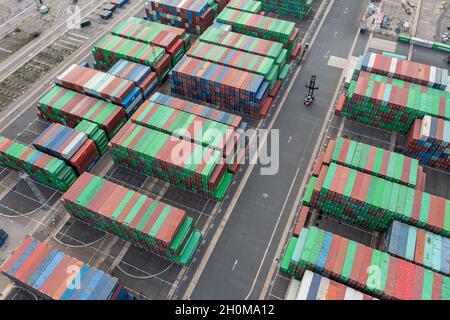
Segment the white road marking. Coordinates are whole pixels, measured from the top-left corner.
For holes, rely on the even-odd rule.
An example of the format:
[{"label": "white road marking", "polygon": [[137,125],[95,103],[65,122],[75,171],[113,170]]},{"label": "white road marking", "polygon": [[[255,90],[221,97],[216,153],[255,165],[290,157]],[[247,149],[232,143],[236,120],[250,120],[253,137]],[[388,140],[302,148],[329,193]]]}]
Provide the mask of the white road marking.
[{"label": "white road marking", "polygon": [[4,52],[8,54],[12,54],[13,52],[13,51],[0,47],[0,51]]},{"label": "white road marking", "polygon": [[14,287],[14,283],[12,282],[10,282],[0,295],[0,300],[4,300],[9,294]]},{"label": "white road marking", "polygon": [[81,38],[85,40],[87,40],[90,38],[88,37],[87,37],[78,33],[74,32],[70,32],[69,35]]},{"label": "white road marking", "polygon": [[236,265],[237,267],[238,259],[236,259],[232,268],[232,272],[233,270],[234,272]]},{"label": "white road marking", "polygon": [[373,37],[370,41],[370,42],[369,46],[372,48],[378,49],[382,51],[395,52],[396,52],[397,44],[397,42],[392,41]]},{"label": "white road marking", "polygon": [[337,137],[341,137],[342,135],[343,130],[345,125],[346,120],[345,116],[344,119],[343,117],[338,131]]},{"label": "white road marking", "polygon": [[348,65],[348,59],[339,57],[332,55],[331,55],[327,63],[330,66],[342,69],[346,69]]},{"label": "white road marking", "polygon": [[292,138],[292,136],[290,136],[288,140],[288,143],[290,143]]},{"label": "white road marking", "polygon": [[397,138],[397,132],[393,131],[391,135],[390,143],[389,148],[389,149],[392,153],[395,149],[396,142]]}]

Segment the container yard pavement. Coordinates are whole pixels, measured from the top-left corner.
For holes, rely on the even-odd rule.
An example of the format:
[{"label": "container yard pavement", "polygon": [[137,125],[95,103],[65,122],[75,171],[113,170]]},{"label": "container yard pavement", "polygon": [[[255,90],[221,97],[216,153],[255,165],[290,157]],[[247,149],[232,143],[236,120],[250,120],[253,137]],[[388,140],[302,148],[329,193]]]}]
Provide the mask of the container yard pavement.
[{"label": "container yard pavement", "polygon": [[[210,256],[205,256],[206,266],[197,271],[200,275],[196,284],[195,279],[184,297],[194,299],[254,299],[259,298],[268,272],[292,207],[310,159],[342,71],[327,65],[330,55],[347,58],[355,38],[356,24],[367,2],[359,2],[357,6],[353,0],[331,2],[332,6],[319,32],[306,61],[287,96],[284,104],[273,124],[273,129],[280,129],[280,161],[278,174],[271,176],[260,175],[261,164],[255,166],[240,194],[235,196],[236,203],[227,210],[233,210],[228,220],[220,223],[226,224]],[[319,89],[314,105],[308,109],[304,108],[302,101],[306,92],[304,85],[313,73],[317,75]],[[228,198],[223,205],[224,211],[232,199]]]},{"label": "container yard pavement", "polygon": [[[216,228],[227,209],[232,210],[229,220],[224,219],[219,227],[226,223],[211,255],[198,256],[184,274],[185,269],[131,246],[124,241],[97,230],[71,218],[49,229],[43,237],[59,248],[116,276],[141,299],[164,299],[173,297],[181,299],[186,291],[192,299],[223,299],[264,298],[267,275],[275,257],[281,259],[276,252],[286,233],[285,227],[292,216],[305,174],[323,123],[335,92],[342,70],[328,65],[333,56],[345,61],[349,55],[357,56],[367,50],[368,35],[354,37],[359,17],[366,5],[364,1],[356,8],[353,0],[334,0],[322,27],[317,29],[317,37],[305,64],[302,68],[285,98],[282,108],[276,115],[269,127],[280,129],[280,172],[274,176],[260,176],[260,169],[264,166],[256,165],[247,177],[241,173],[214,218],[214,213],[219,206],[215,202],[202,198],[142,174],[115,166],[102,168],[96,165],[96,174],[134,190],[140,190],[147,194],[184,209],[196,220],[196,228],[208,230],[201,253],[206,251]],[[2,253],[0,260],[15,247],[28,232],[34,231],[35,226],[51,224],[44,218],[48,217],[25,182],[19,180],[17,174],[0,168],[0,213],[15,215],[33,213],[28,217],[9,219],[0,217],[0,227],[6,226],[15,237]],[[40,87],[30,97],[15,121],[7,120],[9,124],[1,133],[29,145],[49,124],[36,118],[34,102],[47,90]],[[386,148],[389,146],[390,133],[346,120],[342,135]],[[344,225],[340,225],[325,217],[320,222],[320,227],[340,235],[348,233],[361,242],[368,244],[375,240],[369,233]],[[427,182],[427,191],[449,197],[450,192],[450,176],[436,178],[439,173],[435,170],[429,170]],[[304,84],[312,74],[317,74],[320,88],[313,106],[309,110],[303,107],[302,101],[306,91]],[[427,49],[413,47],[413,60],[430,59],[430,63],[442,67],[442,61],[434,50],[432,55]],[[33,299],[31,294],[15,286],[7,299]],[[37,184],[51,205],[56,202],[61,194]],[[284,277],[285,284],[272,289],[270,298],[283,298],[289,279]],[[332,118],[327,136],[337,136],[340,119]],[[396,50],[408,55],[409,46],[399,44]],[[88,52],[84,50],[74,57],[73,62],[78,63]],[[63,208],[58,208],[56,213],[59,218],[68,216]],[[232,198],[235,189],[243,179],[236,198]],[[53,82],[53,77],[48,81],[43,80],[44,87]],[[397,148],[401,148],[403,141],[396,140]],[[0,293],[5,282],[0,278]],[[270,118],[264,122],[263,129],[270,123]],[[286,92],[285,87],[277,100]]]}]

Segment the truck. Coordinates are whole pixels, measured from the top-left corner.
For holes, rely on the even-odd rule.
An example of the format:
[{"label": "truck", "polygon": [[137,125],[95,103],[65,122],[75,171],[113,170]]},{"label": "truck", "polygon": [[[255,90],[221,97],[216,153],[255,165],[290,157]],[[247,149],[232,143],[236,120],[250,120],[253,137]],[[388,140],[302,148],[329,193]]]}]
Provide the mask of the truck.
[{"label": "truck", "polygon": [[6,241],[7,237],[8,239],[8,234],[2,229],[0,229],[0,249],[3,246]]}]

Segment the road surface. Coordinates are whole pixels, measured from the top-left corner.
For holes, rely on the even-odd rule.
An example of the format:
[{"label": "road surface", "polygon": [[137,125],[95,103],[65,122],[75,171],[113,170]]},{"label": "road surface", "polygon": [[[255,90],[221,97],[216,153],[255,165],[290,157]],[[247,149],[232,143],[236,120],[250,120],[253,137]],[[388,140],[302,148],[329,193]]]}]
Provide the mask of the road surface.
[{"label": "road surface", "polygon": [[[333,2],[314,43],[307,59],[287,96],[284,104],[273,124],[273,129],[280,129],[280,144],[279,171],[276,175],[264,176],[260,174],[261,165],[255,166],[235,204],[231,206],[232,212],[210,256],[203,257],[207,262],[197,282],[187,288],[188,296],[193,287],[190,299],[255,299],[259,297],[287,221],[307,168],[342,72],[343,70],[326,65],[331,55],[347,59],[354,41],[358,21],[367,1],[356,2],[351,0],[341,0]],[[312,74],[316,74],[320,88],[313,106],[307,109],[303,107],[302,101],[306,93],[305,83]]]}]

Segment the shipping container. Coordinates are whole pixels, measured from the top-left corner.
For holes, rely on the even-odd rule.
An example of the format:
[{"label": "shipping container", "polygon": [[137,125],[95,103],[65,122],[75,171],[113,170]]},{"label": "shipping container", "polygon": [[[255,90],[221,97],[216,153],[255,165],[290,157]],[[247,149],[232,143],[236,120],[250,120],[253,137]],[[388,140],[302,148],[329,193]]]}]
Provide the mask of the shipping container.
[{"label": "shipping container", "polygon": [[77,259],[67,255],[64,252],[58,251],[47,244],[39,241],[28,235],[20,246],[10,255],[0,268],[1,272],[14,282],[40,297],[47,300],[131,300],[136,299],[120,284],[118,279]]},{"label": "shipping container", "polygon": [[269,90],[271,90],[275,84],[281,71],[275,63],[274,59],[236,50],[213,44],[198,41],[187,51],[186,55],[189,57],[204,61],[206,61],[236,69],[260,75],[269,83]]},{"label": "shipping container", "polygon": [[177,264],[188,265],[191,261],[200,243],[202,237],[200,232],[194,228],[194,219],[187,216],[185,211],[174,207],[91,174],[85,172],[62,197],[61,201],[68,212],[74,217],[85,222],[94,227],[119,237],[142,249],[156,254]]},{"label": "shipping container", "polygon": [[442,237],[427,231],[396,221],[393,222],[383,237],[382,244],[382,250],[387,252],[392,255],[399,257],[447,276],[450,274],[450,239]]},{"label": "shipping container", "polygon": [[229,1],[226,7],[237,10],[256,14],[260,14],[261,10],[261,3],[260,1],[250,0],[245,1],[239,0],[233,0]]},{"label": "shipping container", "polygon": [[317,163],[314,174],[315,176],[319,175],[322,165],[328,165],[332,162],[344,166],[388,180],[415,188],[418,182],[425,183],[423,180],[424,169],[419,164],[418,160],[401,154],[372,146],[359,142],[340,137],[335,140],[331,138],[328,142],[322,158]]},{"label": "shipping container", "polygon": [[300,209],[296,219],[296,221],[294,226],[293,235],[298,237],[302,228],[306,227],[306,221],[308,217],[310,209],[308,206],[304,205],[300,208]]},{"label": "shipping container", "polygon": [[294,300],[379,300],[359,291],[332,280],[317,273],[306,270],[303,275],[302,279],[296,293]]},{"label": "shipping container", "polygon": [[414,83],[436,89],[445,90],[448,84],[448,70],[446,69],[424,64],[405,60],[383,54],[369,52],[362,56],[359,57],[357,66],[354,75],[354,79],[357,79],[360,71],[364,71]]},{"label": "shipping container", "polygon": [[144,43],[148,45],[156,46],[164,49],[166,53],[170,55],[172,65],[175,65],[181,58],[185,52],[185,46],[184,39],[180,36],[180,32],[175,32],[168,30],[166,26],[155,22],[146,22],[152,25],[147,25],[144,23],[135,22],[138,18],[133,17],[122,21],[113,28],[111,32],[113,35]]},{"label": "shipping container", "polygon": [[272,102],[268,97],[268,83],[263,76],[196,59],[185,57],[172,69],[169,78],[172,92],[181,95],[214,104],[225,109],[245,114],[255,118],[264,118],[267,114]]},{"label": "shipping container", "polygon": [[249,13],[236,10],[230,8],[226,8],[217,16],[217,21],[221,23],[232,25],[232,31],[257,37],[268,40],[281,42],[288,51],[288,56],[290,56],[293,49],[299,42],[298,36],[299,30],[295,25],[295,23],[289,21],[267,17],[262,15]]},{"label": "shipping container", "polygon": [[157,74],[160,84],[163,83],[171,67],[171,60],[170,55],[166,53],[164,49],[159,47],[128,39],[110,34],[105,36],[95,44],[92,51],[95,61],[95,68],[102,71],[108,71],[115,63],[121,59],[145,65],[151,67],[153,71]]},{"label": "shipping container", "polygon": [[450,300],[449,284],[450,286],[450,278],[404,260],[345,238],[320,229],[315,227],[303,228],[299,237],[291,237],[281,265],[281,271],[300,279],[304,273],[306,269],[322,275],[352,288],[382,299],[411,300]]},{"label": "shipping container", "polygon": [[99,159],[100,155],[93,140],[89,139],[85,133],[77,131],[69,127],[59,124],[51,124],[46,130],[33,141],[33,146],[37,149],[43,152],[56,157],[64,161],[68,164],[80,175],[85,171],[89,171]]},{"label": "shipping container", "polygon": [[428,116],[424,116],[424,119],[416,119],[409,131],[407,135],[405,154],[411,157],[418,159],[422,164],[445,170],[450,170],[450,121]]},{"label": "shipping container", "polygon": [[108,70],[107,73],[120,78],[129,80],[134,82],[135,85],[140,88],[143,98],[146,99],[157,90],[158,86],[158,79],[156,73],[152,71],[150,67],[121,59]]},{"label": "shipping container", "polygon": [[113,160],[117,164],[163,180],[181,188],[218,201],[222,200],[233,178],[232,174],[227,172],[227,165],[223,160],[223,155],[219,151],[190,142],[168,134],[131,123],[127,123],[109,144]]},{"label": "shipping container", "polygon": [[329,167],[323,166],[314,186],[314,191],[309,205],[324,213],[363,227],[367,229],[383,232],[387,230],[392,221],[396,220],[404,222],[446,237],[450,237],[450,200],[424,192],[339,165],[331,163]]},{"label": "shipping container", "polygon": [[186,32],[183,28],[179,28],[164,24],[135,17],[129,17],[127,20],[133,23],[152,28],[157,28],[167,32],[176,33],[182,40],[183,38],[184,46],[184,50],[188,50],[190,46],[190,34]]},{"label": "shipping container", "polygon": [[346,93],[345,101],[340,114],[345,117],[382,128],[388,130],[397,131],[401,133],[406,134],[415,120],[426,115],[441,118],[446,120],[450,120],[450,93],[443,90],[436,89],[396,79],[390,78],[380,75],[361,71],[357,80],[352,80]]},{"label": "shipping container", "polygon": [[170,135],[207,147],[220,151],[226,159],[231,159],[236,151],[237,136],[233,127],[186,112],[180,111],[174,108],[166,106],[150,101],[145,101],[143,105],[139,108],[131,118],[132,122],[145,127],[163,132]]},{"label": "shipping container", "polygon": [[117,104],[123,107],[128,115],[132,115],[139,105],[143,102],[143,98],[139,88],[131,81],[117,77],[111,75],[100,71],[83,67],[74,64],[56,78],[56,84],[67,89],[76,91],[85,94],[113,103]]},{"label": "shipping container", "polygon": [[100,154],[103,155],[107,150],[108,141],[109,141],[107,136],[105,132],[98,124],[91,122],[87,120],[82,120],[75,128],[75,130],[85,133],[89,138],[89,139],[93,140]]},{"label": "shipping container", "polygon": [[62,160],[2,136],[0,136],[0,165],[5,167],[28,175],[32,178],[52,188],[62,191],[66,191],[77,178],[77,176],[74,170]]},{"label": "shipping container", "polygon": [[242,121],[242,117],[235,115],[199,104],[194,103],[189,101],[170,96],[160,92],[157,92],[149,98],[149,101],[174,108],[178,110],[186,112],[197,115],[203,118],[208,119],[231,126],[237,129],[245,126],[246,124]]},{"label": "shipping container", "polygon": [[122,107],[70,90],[55,85],[51,90],[42,97],[38,102],[38,109],[40,117],[51,122],[59,123],[74,128],[77,124],[83,120],[87,120],[97,124],[108,134],[109,139],[115,135],[125,123],[127,119],[125,111]]},{"label": "shipping container", "polygon": [[446,53],[449,54],[450,52],[450,45],[449,45],[445,43],[435,42],[432,44],[432,48]]},{"label": "shipping container", "polygon": [[397,40],[400,42],[406,43],[410,43],[411,37],[409,36],[403,35],[399,35]]},{"label": "shipping container", "polygon": [[405,60],[404,61],[408,60],[408,57],[403,55],[397,54],[391,52],[383,51],[382,54],[384,56],[394,58],[401,60]]},{"label": "shipping container", "polygon": [[219,8],[218,4],[214,1],[200,0],[152,0],[145,3],[145,8],[146,18],[149,20],[171,25],[176,27],[183,28],[190,33],[199,35],[211,25],[218,12]]},{"label": "shipping container", "polygon": [[274,59],[279,71],[283,68],[288,59],[287,50],[283,48],[283,44],[278,42],[258,38],[253,36],[245,35],[230,31],[219,29],[215,26],[211,26],[199,37],[199,41],[222,46],[228,48],[254,54]]},{"label": "shipping container", "polygon": [[280,15],[285,16],[289,16],[303,19],[307,17],[310,13],[312,9],[312,5],[314,0],[262,0],[262,10],[266,12],[274,12]]}]

